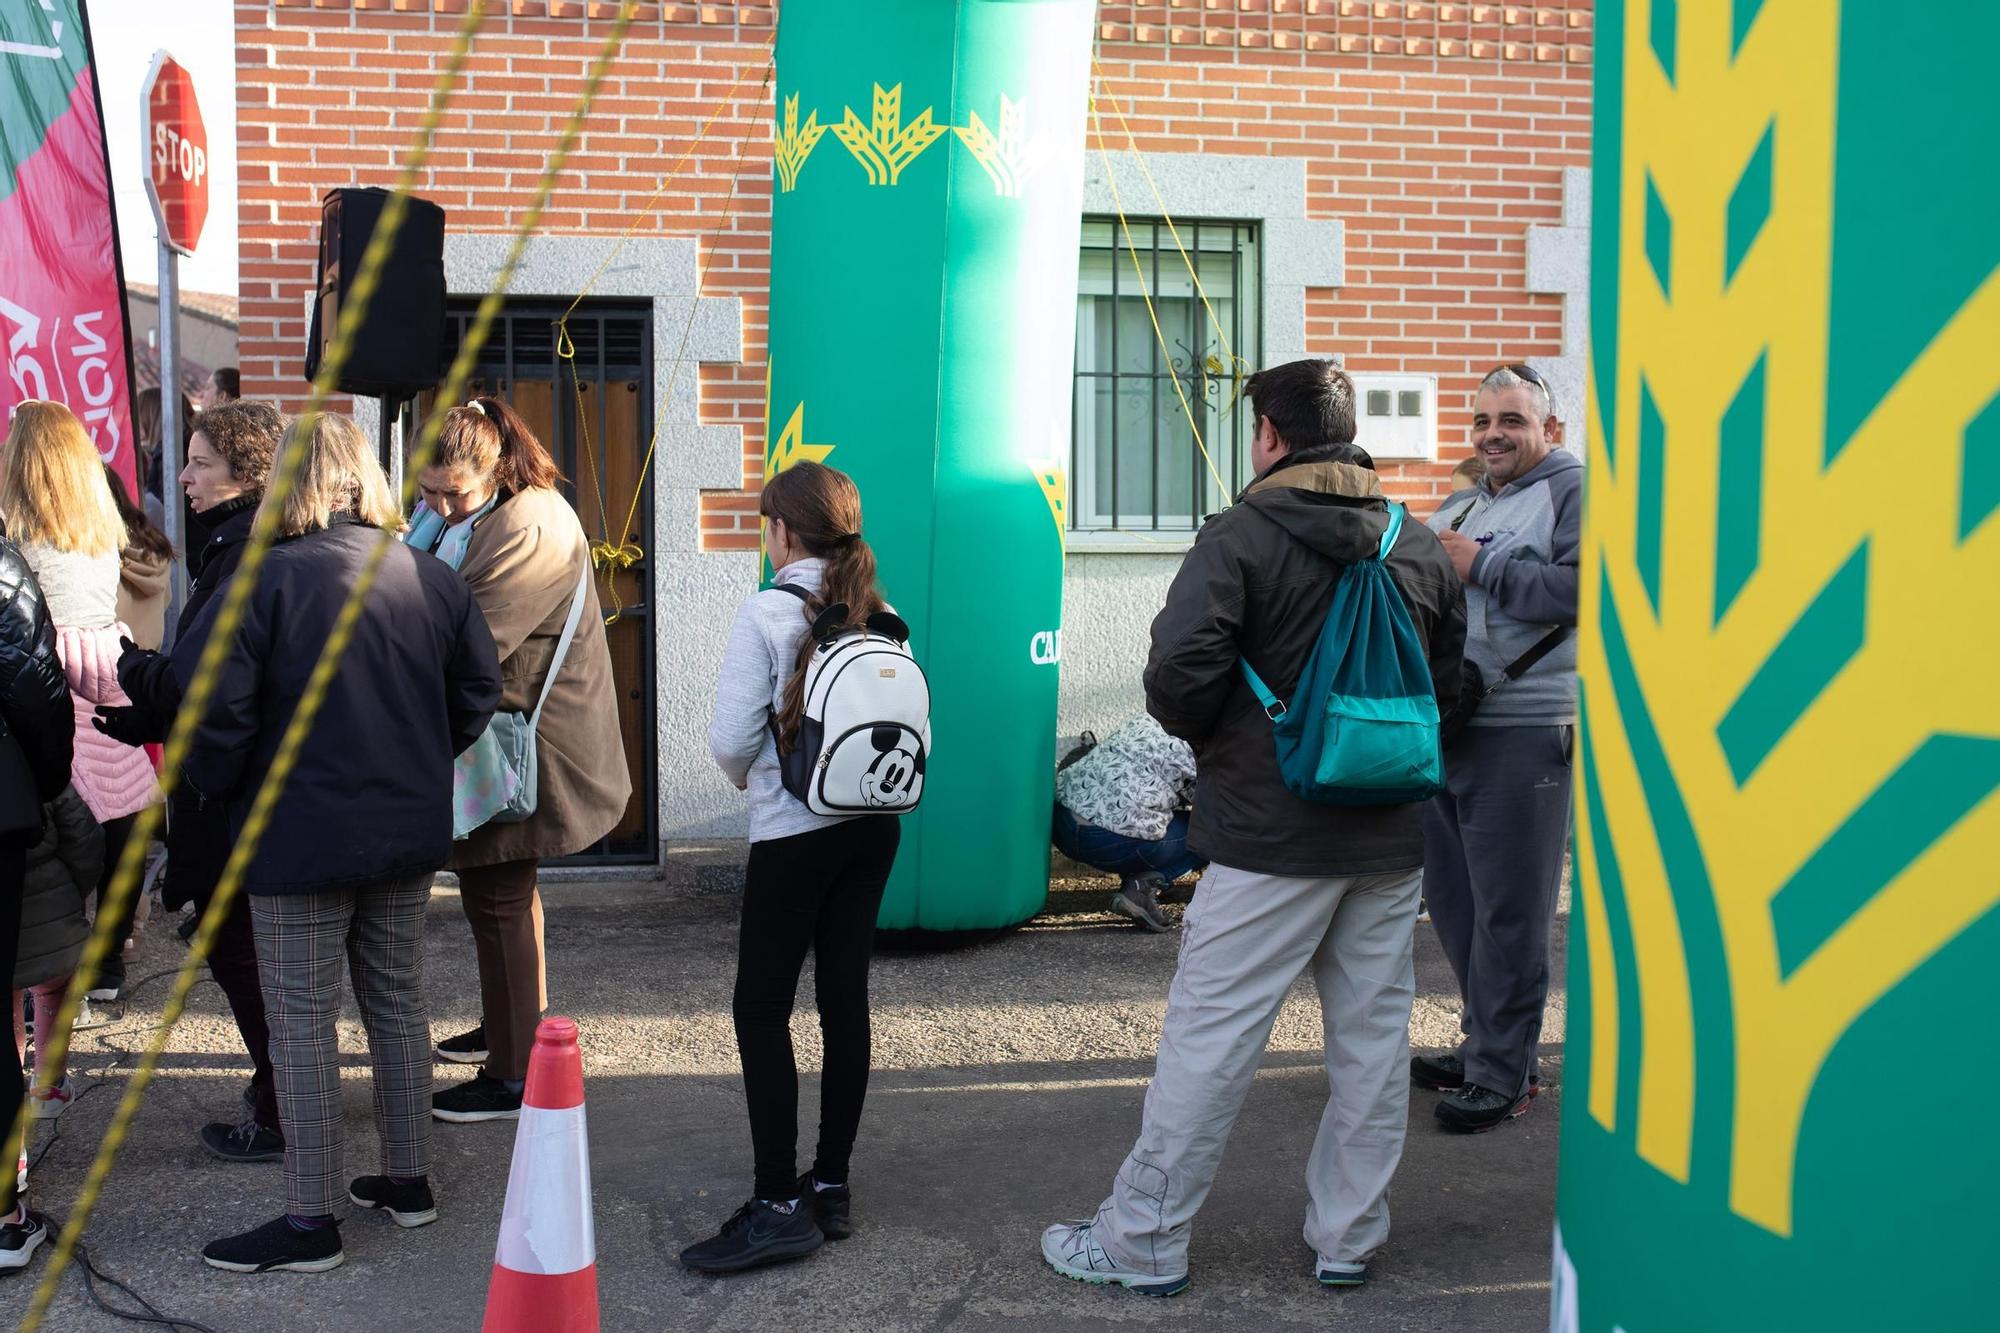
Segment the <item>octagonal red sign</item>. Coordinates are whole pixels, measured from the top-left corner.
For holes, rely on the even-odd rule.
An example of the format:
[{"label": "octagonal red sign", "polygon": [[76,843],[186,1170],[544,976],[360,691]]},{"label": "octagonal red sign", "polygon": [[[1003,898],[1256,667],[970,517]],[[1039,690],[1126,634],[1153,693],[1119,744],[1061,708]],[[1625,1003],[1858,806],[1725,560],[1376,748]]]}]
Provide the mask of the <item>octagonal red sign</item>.
[{"label": "octagonal red sign", "polygon": [[157,52],[144,89],[145,123],[149,168],[147,191],[163,238],[179,253],[192,255],[199,241],[209,207],[209,155],[207,134],[190,74],[164,51]]}]

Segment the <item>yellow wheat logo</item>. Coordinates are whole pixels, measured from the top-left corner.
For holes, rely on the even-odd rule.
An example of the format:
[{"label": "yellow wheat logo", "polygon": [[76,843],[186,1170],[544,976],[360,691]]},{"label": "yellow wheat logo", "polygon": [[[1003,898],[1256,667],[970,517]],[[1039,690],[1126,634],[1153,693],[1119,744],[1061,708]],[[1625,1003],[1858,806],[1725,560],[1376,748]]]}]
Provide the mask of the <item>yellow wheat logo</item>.
[{"label": "yellow wheat logo", "polygon": [[[1684,4],[1629,26],[1623,61],[1623,151],[1598,168],[1622,172],[1607,195],[1623,201],[1596,239],[1616,266],[1617,307],[1593,315],[1592,471],[1582,566],[1582,766],[1577,815],[1577,882],[1588,968],[1588,1114],[1661,1172],[1772,1233],[1790,1235],[1802,1122],[1842,1111],[1811,1098],[1824,1065],[1855,1022],[2000,900],[2000,750],[1991,703],[1991,571],[2000,564],[2000,520],[1962,495],[1958,507],[1934,498],[1955,484],[1971,496],[1978,440],[1995,434],[2000,273],[1983,271],[1922,309],[1922,336],[1895,362],[1876,352],[1863,372],[1833,373],[1834,293],[1855,293],[1834,261],[1834,231],[1857,223],[1851,195],[1834,191],[1839,9],[1807,3],[1768,6],[1733,51],[1730,7]],[[1841,113],[1841,139],[1870,132]],[[1912,307],[1931,294],[1897,292]]]},{"label": "yellow wheat logo", "polygon": [[781,192],[789,192],[796,188],[799,171],[827,129],[818,123],[816,110],[809,112],[803,125],[798,121],[799,95],[795,93],[784,100],[783,124],[775,138],[774,155]]},{"label": "yellow wheat logo", "polygon": [[901,119],[902,87],[900,83],[887,91],[879,84],[874,84],[871,122],[865,127],[850,107],[844,109],[843,121],[831,129],[837,138],[864,167],[870,185],[896,185],[903,169],[944,133],[946,127],[935,124],[931,109],[927,107],[905,126]]},{"label": "yellow wheat logo", "polygon": [[1049,508],[1060,540],[1064,534],[1066,522],[1067,492],[1066,471],[1060,463],[1037,462],[1030,465]]},{"label": "yellow wheat logo", "polygon": [[993,181],[997,194],[1003,197],[1018,197],[1023,186],[1040,162],[1039,144],[1031,144],[1025,140],[1025,106],[1001,94],[999,128],[996,135],[975,111],[969,113],[970,124],[953,130]]}]

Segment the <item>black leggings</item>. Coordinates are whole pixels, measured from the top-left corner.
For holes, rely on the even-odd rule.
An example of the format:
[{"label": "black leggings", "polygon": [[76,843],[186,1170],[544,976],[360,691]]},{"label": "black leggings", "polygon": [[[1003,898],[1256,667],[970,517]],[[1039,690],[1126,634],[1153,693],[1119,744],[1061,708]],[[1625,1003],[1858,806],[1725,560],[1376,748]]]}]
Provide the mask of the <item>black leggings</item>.
[{"label": "black leggings", "polygon": [[867,978],[878,912],[900,839],[900,822],[895,816],[866,816],[790,837],[752,843],[748,860],[733,1011],[747,1097],[755,1158],[755,1194],[762,1199],[790,1199],[796,1188],[798,1079],[789,1023],[806,952],[815,953],[815,997],[824,1039],[820,1132],[813,1175],[824,1184],[844,1183],[866,1093],[870,1062],[870,1027]]}]

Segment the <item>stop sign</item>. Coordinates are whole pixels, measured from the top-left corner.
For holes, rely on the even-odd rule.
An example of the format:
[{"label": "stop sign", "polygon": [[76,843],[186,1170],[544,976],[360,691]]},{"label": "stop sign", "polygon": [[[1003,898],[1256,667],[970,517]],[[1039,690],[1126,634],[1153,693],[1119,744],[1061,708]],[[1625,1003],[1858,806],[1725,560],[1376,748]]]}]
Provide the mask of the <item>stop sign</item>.
[{"label": "stop sign", "polygon": [[144,89],[144,128],[150,167],[147,190],[163,240],[183,255],[193,255],[205,223],[209,202],[209,156],[207,135],[190,74],[163,50],[156,54]]}]

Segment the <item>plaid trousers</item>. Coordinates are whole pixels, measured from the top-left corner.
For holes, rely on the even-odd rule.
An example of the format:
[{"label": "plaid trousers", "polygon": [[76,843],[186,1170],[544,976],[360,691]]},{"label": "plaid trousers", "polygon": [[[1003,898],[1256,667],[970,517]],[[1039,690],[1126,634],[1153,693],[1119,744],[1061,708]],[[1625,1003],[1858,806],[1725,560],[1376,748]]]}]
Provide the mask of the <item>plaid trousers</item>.
[{"label": "plaid trousers", "polygon": [[286,1138],[285,1167],[287,1211],[300,1216],[333,1216],[347,1208],[337,1022],[341,1007],[341,963],[344,954],[374,1063],[374,1103],[385,1175],[420,1177],[431,1171],[432,1054],[422,983],[424,927],[432,875],[427,873],[358,888],[251,897],[278,1102]]}]

